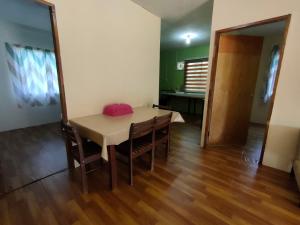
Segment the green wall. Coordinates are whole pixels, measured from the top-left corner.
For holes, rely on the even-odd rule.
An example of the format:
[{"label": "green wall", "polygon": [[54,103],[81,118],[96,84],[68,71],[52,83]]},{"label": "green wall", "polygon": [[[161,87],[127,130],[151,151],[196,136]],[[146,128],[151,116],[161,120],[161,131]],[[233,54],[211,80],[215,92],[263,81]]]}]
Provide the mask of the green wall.
[{"label": "green wall", "polygon": [[209,44],[206,45],[194,46],[186,48],[166,50],[162,50],[160,56],[160,90],[182,90],[184,83],[184,71],[177,71],[177,62],[179,62],[190,59],[195,59],[199,58],[208,57],[209,51]]}]

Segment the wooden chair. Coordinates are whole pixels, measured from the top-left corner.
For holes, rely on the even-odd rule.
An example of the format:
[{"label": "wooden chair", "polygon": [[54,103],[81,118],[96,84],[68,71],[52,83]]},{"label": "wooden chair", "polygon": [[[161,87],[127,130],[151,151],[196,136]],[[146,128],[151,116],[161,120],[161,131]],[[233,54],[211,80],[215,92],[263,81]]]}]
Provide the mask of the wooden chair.
[{"label": "wooden chair", "polygon": [[133,186],[133,160],[147,153],[150,155],[150,170],[153,171],[154,167],[154,145],[155,147],[154,138],[154,126],[155,118],[144,122],[138,123],[132,123],[130,129],[129,136],[129,140],[120,144],[120,145],[116,146],[116,151],[128,158],[129,168],[128,173],[129,171],[129,184]]},{"label": "wooden chair", "polygon": [[171,110],[171,108],[167,106],[159,105],[154,104],[153,103],[152,108],[155,108],[167,110]]},{"label": "wooden chair", "polygon": [[172,116],[172,112],[168,114],[163,116],[157,117],[155,119],[154,129],[155,131],[155,152],[157,148],[157,147],[163,144],[167,145],[166,146],[165,151],[166,160],[167,159],[170,151],[170,128]]},{"label": "wooden chair", "polygon": [[73,170],[74,168],[74,159],[79,163],[81,172],[82,189],[84,193],[87,193],[88,191],[87,174],[95,170],[88,171],[87,166],[96,161],[101,160],[101,153],[102,147],[91,141],[83,140],[80,136],[76,128],[62,121],[61,126],[62,133],[64,137],[68,144],[67,145],[68,147],[67,152],[70,169]]}]

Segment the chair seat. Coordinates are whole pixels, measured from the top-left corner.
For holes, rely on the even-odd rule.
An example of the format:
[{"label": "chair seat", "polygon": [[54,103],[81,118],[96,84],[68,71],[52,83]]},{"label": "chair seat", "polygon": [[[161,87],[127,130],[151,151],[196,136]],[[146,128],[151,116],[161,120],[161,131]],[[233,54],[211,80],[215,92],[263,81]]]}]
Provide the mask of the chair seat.
[{"label": "chair seat", "polygon": [[[93,158],[93,160],[100,159],[101,157],[101,153],[102,149],[101,146],[100,146],[95,143],[91,141],[87,141],[89,142],[83,142],[83,146],[85,162],[88,163],[92,160],[89,159]],[[74,157],[76,161],[80,162],[80,158],[78,146],[76,145],[74,146],[72,146],[73,151],[72,152]]]},{"label": "chair seat", "polygon": [[[152,136],[145,136],[147,137],[140,138],[136,140],[134,140],[133,145],[133,151],[132,153],[134,158],[139,156],[148,151],[151,151],[152,149]],[[116,145],[116,150],[121,154],[125,155],[129,155],[130,151],[130,141],[126,141],[117,146]]]}]

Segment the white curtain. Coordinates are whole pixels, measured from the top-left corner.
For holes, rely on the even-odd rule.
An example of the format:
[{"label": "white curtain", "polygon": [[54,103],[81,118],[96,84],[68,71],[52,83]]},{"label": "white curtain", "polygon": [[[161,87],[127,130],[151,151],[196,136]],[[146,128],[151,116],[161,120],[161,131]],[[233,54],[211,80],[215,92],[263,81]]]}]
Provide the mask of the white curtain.
[{"label": "white curtain", "polygon": [[8,66],[11,73],[12,86],[16,97],[18,106],[21,107],[25,104],[33,106],[37,106],[57,104],[59,100],[59,90],[57,72],[55,55],[53,51],[45,50],[29,47],[23,47],[6,43],[6,48],[8,59]]},{"label": "white curtain", "polygon": [[275,45],[273,48],[271,56],[271,60],[268,73],[267,82],[264,94],[264,103],[268,103],[271,98],[273,94],[276,78],[279,62],[280,57],[280,53],[279,46]]}]

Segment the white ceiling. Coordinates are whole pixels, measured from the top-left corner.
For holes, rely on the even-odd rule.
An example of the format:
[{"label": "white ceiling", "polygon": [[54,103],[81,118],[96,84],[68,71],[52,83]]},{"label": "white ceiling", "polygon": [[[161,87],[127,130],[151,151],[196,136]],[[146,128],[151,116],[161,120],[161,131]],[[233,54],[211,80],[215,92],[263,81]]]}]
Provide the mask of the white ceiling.
[{"label": "white ceiling", "polygon": [[131,0],[133,1],[140,5],[147,10],[156,15],[160,17],[164,20],[173,21],[177,21],[191,12],[195,9],[199,7],[206,2],[208,1],[206,0]]},{"label": "white ceiling", "polygon": [[186,46],[184,40],[182,36],[187,33],[193,33],[197,35],[192,41],[192,45],[209,43],[210,37],[211,28],[211,24],[213,5],[213,0],[132,0],[147,10],[156,15],[162,18],[161,45],[162,49],[171,48],[177,48]]},{"label": "white ceiling", "polygon": [[0,0],[0,19],[6,20],[15,23],[31,27],[42,30],[51,31],[50,15],[47,7],[42,6],[34,2],[34,0]]}]

